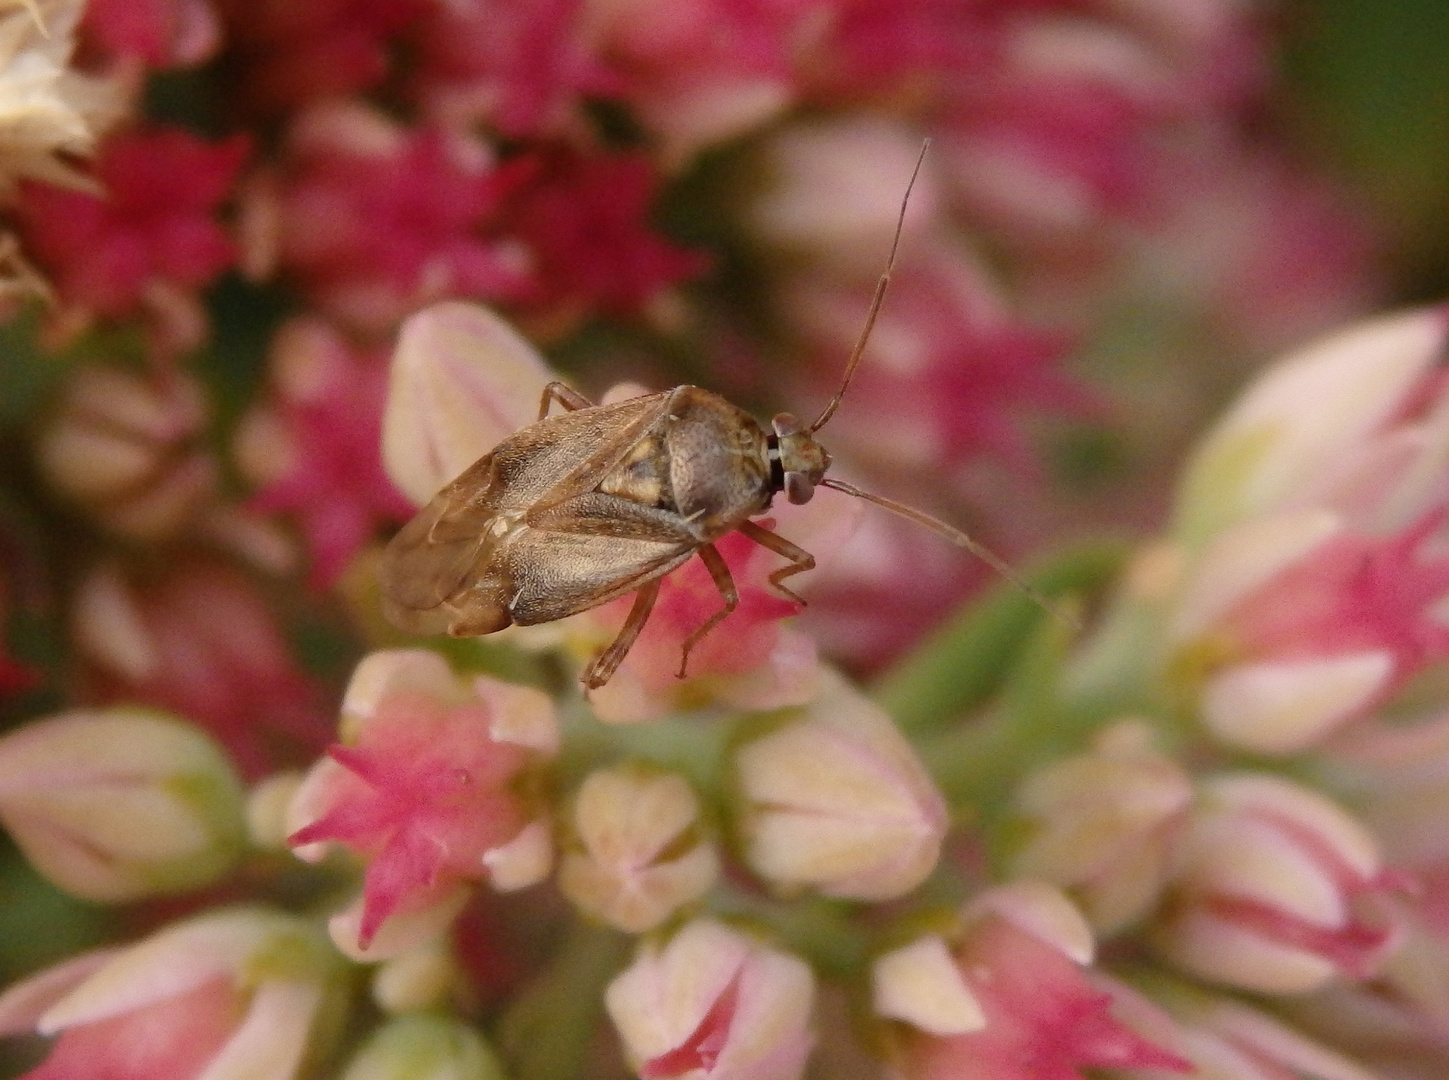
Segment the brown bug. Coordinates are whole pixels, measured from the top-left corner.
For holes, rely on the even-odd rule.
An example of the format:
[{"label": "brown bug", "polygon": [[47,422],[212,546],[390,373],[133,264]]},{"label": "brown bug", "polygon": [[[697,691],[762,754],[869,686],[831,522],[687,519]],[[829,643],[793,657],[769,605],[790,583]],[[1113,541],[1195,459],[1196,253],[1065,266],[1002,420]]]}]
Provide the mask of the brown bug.
[{"label": "brown bug", "polygon": [[[754,418],[715,393],[689,385],[612,404],[596,405],[559,381],[544,388],[538,421],[509,437],[442,489],[389,543],[378,575],[387,616],[399,629],[467,636],[558,620],[635,591],[635,602],[615,640],[586,666],[580,680],[590,689],[604,685],[621,664],[649,617],[663,577],[697,553],[721,594],[724,606],[686,637],[678,675],[683,678],[691,649],[738,606],[738,591],[714,542],[736,530],[789,561],[768,578],[782,594],[803,603],[782,581],[815,565],[812,554],[749,520],[767,510],[778,491],[797,504],[808,502],[819,485],[874,502],[929,528],[981,557],[1013,581],[1022,583],[1000,559],[959,531],[915,509],[825,476],[832,459],[813,437],[836,410],[858,366],[890,281],[911,189],[925,157],[926,142],[907,186],[889,257],[839,389],[809,427],[787,412],[774,417],[767,433]],[[555,401],[567,411],[548,416]]]}]

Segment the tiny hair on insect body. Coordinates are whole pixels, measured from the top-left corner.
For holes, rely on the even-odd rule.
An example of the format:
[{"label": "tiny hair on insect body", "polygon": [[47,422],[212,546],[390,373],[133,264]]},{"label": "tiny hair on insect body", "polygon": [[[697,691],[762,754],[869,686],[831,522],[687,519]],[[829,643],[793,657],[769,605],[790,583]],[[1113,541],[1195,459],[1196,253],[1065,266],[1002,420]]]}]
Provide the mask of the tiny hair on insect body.
[{"label": "tiny hair on insect body", "polygon": [[720,395],[690,384],[609,404],[596,404],[560,381],[544,387],[537,421],[505,439],[439,491],[392,539],[379,562],[379,580],[385,616],[402,630],[421,634],[484,635],[514,624],[533,625],[564,618],[632,593],[633,604],[615,639],[586,665],[579,678],[586,689],[599,688],[614,675],[650,617],[664,577],[694,556],[702,561],[721,597],[721,607],[683,640],[678,676],[685,677],[691,651],[739,605],[739,591],[715,543],[735,531],[786,560],[767,580],[780,594],[804,604],[784,581],[815,566],[811,553],[751,520],[767,510],[778,492],[795,505],[808,502],[820,485],[862,499],[914,521],[984,560],[1050,612],[1055,610],[999,557],[962,532],[924,512],[827,476],[832,458],[814,437],[836,412],[860,363],[894,271],[910,195],[931,144],[925,140],[905,189],[885,270],[878,280],[861,333],[850,353],[839,388],[809,426],[787,412],[774,416],[767,427]]}]

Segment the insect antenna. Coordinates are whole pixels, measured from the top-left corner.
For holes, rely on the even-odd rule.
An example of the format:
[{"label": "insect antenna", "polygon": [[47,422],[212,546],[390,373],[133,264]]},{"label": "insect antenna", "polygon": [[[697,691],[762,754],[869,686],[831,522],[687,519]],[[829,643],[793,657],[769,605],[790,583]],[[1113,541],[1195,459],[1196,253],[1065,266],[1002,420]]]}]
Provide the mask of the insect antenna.
[{"label": "insect antenna", "polygon": [[896,261],[909,199],[932,140],[925,138],[903,197],[886,268],[878,281],[863,329],[850,355],[841,385],[819,416],[807,429],[808,433],[813,434],[825,425],[837,409],[861,359],[884,299]]},{"label": "insect antenna", "polygon": [[988,548],[965,533],[911,506],[863,490],[843,481],[825,477],[820,480],[820,484],[873,503],[925,527],[957,546],[969,551],[986,563],[1006,580],[1019,589],[1045,611],[1075,629],[1081,629],[1080,621],[1051,601],[1029,583],[1007,562]]}]

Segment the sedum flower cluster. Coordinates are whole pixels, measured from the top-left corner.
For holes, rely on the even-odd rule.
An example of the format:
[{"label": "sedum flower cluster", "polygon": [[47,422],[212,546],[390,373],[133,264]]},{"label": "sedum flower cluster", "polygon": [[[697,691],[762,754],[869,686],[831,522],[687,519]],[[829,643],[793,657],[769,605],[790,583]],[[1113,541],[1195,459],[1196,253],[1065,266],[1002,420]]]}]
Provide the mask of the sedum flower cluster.
[{"label": "sedum flower cluster", "polygon": [[[35,1080],[796,1080],[808,1076],[950,1080],[1436,1078],[1449,1066],[1449,314],[1442,306],[1354,321],[1373,291],[1369,238],[1330,188],[1252,131],[1274,44],[1249,4],[967,0],[0,0],[0,826],[0,1072]],[[901,255],[854,384],[825,430],[833,470],[973,528],[1020,564],[1031,589],[993,581],[962,552],[835,490],[755,519],[817,560],[781,593],[779,556],[738,531],[717,542],[739,605],[681,661],[686,641],[721,610],[718,567],[692,558],[663,579],[649,621],[610,680],[584,691],[578,675],[629,619],[628,594],[548,623],[462,639],[405,634],[389,624],[376,570],[388,537],[471,464],[532,423],[554,379],[603,404],[689,381],[753,406],[819,407],[834,391],[898,229]],[[1055,481],[1050,448],[1086,431],[1117,437],[1129,462],[1115,493],[1084,509]],[[1067,365],[1121,332],[1125,297],[1152,379]],[[1285,349],[1200,436],[1201,390],[1268,349]],[[441,565],[424,544],[410,566],[455,585],[486,567]],[[1108,518],[1151,539],[1064,542]],[[908,206],[904,186],[926,135],[934,139]],[[1157,412],[1155,378],[1186,388]]]}]

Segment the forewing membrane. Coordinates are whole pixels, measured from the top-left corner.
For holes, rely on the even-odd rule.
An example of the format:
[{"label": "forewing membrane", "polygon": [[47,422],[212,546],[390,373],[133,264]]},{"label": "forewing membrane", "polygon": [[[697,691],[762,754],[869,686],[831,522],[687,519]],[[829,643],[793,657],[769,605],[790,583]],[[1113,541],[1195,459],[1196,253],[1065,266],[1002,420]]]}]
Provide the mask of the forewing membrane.
[{"label": "forewing membrane", "polygon": [[[396,536],[385,551],[378,572],[382,592],[402,621],[418,623],[406,613],[430,613],[486,574],[504,546],[511,551],[539,543],[530,539],[519,548],[516,522],[530,511],[546,510],[584,494],[645,434],[665,417],[669,393],[661,393],[549,417],[516,433],[446,486]],[[566,529],[577,527],[581,518],[577,510],[554,515],[554,525]],[[534,554],[543,558],[555,553],[544,544]],[[517,557],[507,561],[519,571],[525,569]]]}]

